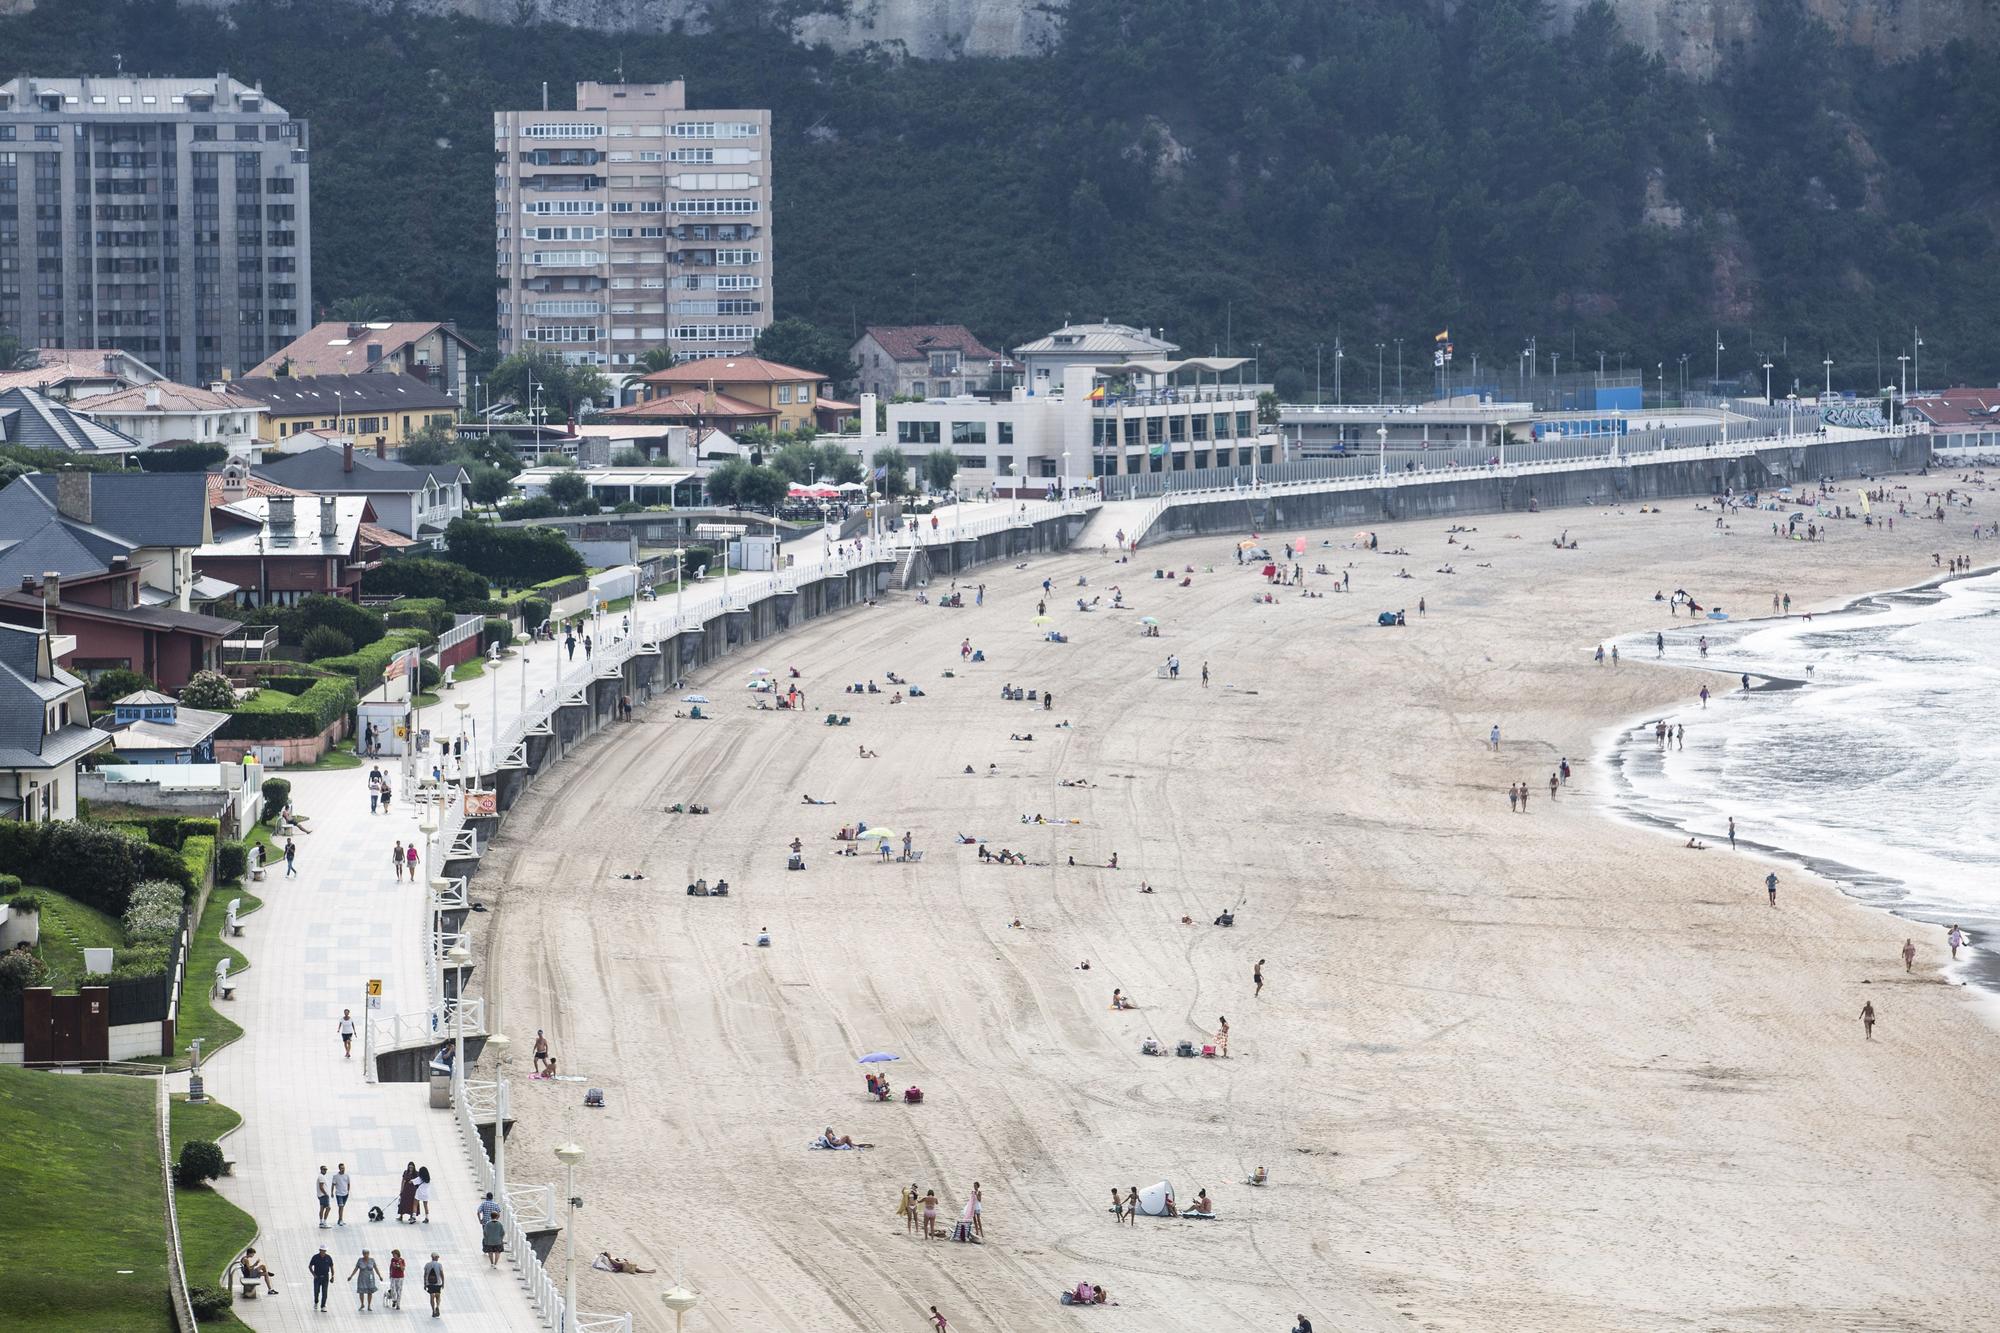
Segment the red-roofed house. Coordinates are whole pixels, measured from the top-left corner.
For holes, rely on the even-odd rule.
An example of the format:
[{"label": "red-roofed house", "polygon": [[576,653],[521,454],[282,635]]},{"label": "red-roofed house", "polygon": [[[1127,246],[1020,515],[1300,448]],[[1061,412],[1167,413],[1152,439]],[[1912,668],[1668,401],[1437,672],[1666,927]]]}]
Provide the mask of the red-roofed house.
[{"label": "red-roofed house", "polygon": [[33,368],[0,373],[0,393],[15,388],[29,388],[56,402],[67,403],[165,379],[163,375],[127,351],[104,348],[43,348],[36,351],[37,365]]},{"label": "red-roofed house", "polygon": [[234,391],[226,382],[210,390],[161,380],[111,393],[92,395],[77,405],[77,409],[140,440],[150,448],[189,443],[222,445],[234,456],[257,458],[264,444],[259,437],[258,420],[268,410],[265,403]]},{"label": "red-roofed house", "polygon": [[[735,426],[764,424],[780,434],[816,424],[815,405],[829,387],[823,375],[751,356],[697,359],[646,375],[635,383],[645,398],[616,411],[626,420],[655,420]],[[681,399],[675,416],[645,415],[644,410],[660,399]],[[679,410],[692,406],[702,411]],[[706,410],[712,402],[717,410]]]},{"label": "red-roofed house", "polygon": [[370,373],[399,373],[414,376],[463,404],[468,354],[477,350],[450,322],[378,321],[369,323],[321,322],[247,373],[251,377],[348,375]]},{"label": "red-roofed house", "polygon": [[850,351],[850,358],[858,368],[858,393],[875,393],[883,402],[895,397],[923,399],[988,392],[1004,387],[1015,363],[986,346],[963,325],[938,324],[910,326],[869,326]]}]

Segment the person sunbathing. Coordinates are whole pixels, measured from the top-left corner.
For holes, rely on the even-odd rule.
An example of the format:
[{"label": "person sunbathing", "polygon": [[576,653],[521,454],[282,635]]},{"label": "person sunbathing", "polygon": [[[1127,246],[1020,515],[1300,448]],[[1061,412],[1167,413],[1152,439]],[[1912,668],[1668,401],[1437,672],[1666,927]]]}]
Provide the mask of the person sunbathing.
[{"label": "person sunbathing", "polygon": [[1213,1216],[1213,1208],[1212,1203],[1204,1188],[1199,1192],[1189,1211],[1191,1215]]},{"label": "person sunbathing", "polygon": [[846,1148],[857,1149],[873,1147],[872,1144],[854,1142],[850,1136],[842,1135],[836,1136],[830,1126],[823,1130],[821,1141],[826,1148]]},{"label": "person sunbathing", "polygon": [[1262,1186],[1266,1184],[1268,1179],[1266,1168],[1260,1164],[1256,1169],[1252,1177],[1248,1178],[1246,1183],[1257,1186]]},{"label": "person sunbathing", "polygon": [[1138,1007],[1129,998],[1123,994],[1121,989],[1114,988],[1111,1001],[1111,1008],[1115,1010],[1129,1010]]},{"label": "person sunbathing", "polygon": [[871,759],[879,756],[862,745],[858,747],[859,752],[858,757],[862,759]]},{"label": "person sunbathing", "polygon": [[826,806],[838,803],[832,800],[811,798],[810,795],[802,795],[802,803],[815,806]]},{"label": "person sunbathing", "polygon": [[635,1261],[625,1260],[612,1256],[607,1252],[600,1252],[593,1262],[592,1267],[599,1270],[622,1274],[651,1274],[657,1271],[639,1266]]}]

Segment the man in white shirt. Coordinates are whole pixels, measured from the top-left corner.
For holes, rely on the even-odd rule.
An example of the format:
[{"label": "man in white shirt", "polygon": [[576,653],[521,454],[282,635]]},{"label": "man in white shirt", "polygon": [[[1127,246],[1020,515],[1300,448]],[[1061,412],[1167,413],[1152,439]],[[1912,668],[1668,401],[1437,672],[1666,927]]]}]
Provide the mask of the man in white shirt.
[{"label": "man in white shirt", "polygon": [[343,1162],[338,1164],[330,1182],[335,1206],[337,1210],[336,1225],[344,1227],[344,1212],[351,1190],[351,1179]]},{"label": "man in white shirt", "polygon": [[316,1193],[319,1215],[318,1225],[321,1230],[329,1227],[328,1219],[331,1208],[331,1192],[327,1169],[322,1164],[316,1182]]}]

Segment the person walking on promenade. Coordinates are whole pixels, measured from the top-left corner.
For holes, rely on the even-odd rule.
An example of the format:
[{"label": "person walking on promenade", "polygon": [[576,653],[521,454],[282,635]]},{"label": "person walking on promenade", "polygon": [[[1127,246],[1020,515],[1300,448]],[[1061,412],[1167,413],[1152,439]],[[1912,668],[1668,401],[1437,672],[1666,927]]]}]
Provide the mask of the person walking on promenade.
[{"label": "person walking on promenade", "polygon": [[400,1311],[403,1285],[406,1275],[406,1261],[399,1249],[392,1248],[391,1254],[388,1264],[388,1282],[387,1303],[389,1308]]},{"label": "person walking on promenade", "polygon": [[322,1312],[326,1309],[332,1276],[335,1270],[335,1263],[323,1244],[308,1262],[308,1270],[311,1277],[313,1302],[316,1308]]},{"label": "person walking on promenade", "polygon": [[342,1016],[338,1023],[338,1032],[344,1048],[344,1058],[351,1059],[352,1053],[352,1043],[356,1029],[356,1024],[351,1015],[351,1009],[343,1009]]},{"label": "person walking on promenade", "polygon": [[297,853],[295,841],[288,838],[284,846],[284,857],[286,865],[286,877],[296,877],[296,859]]},{"label": "person walking on promenade", "polygon": [[[482,1249],[488,1259],[490,1268],[497,1271],[500,1259],[506,1244],[506,1232],[505,1225],[495,1205],[494,1212],[481,1218]],[[492,1203],[489,1196],[486,1204]]]},{"label": "person walking on promenade", "polygon": [[327,1229],[330,1224],[328,1220],[331,1212],[331,1188],[327,1168],[322,1164],[316,1182],[316,1194],[318,1205],[318,1228]]},{"label": "person walking on promenade", "polygon": [[1872,1001],[1866,1001],[1860,1014],[1861,1020],[1864,1026],[1864,1031],[1866,1040],[1872,1040],[1872,1034],[1876,1019],[1876,1015],[1872,1005]]},{"label": "person walking on promenade", "polygon": [[337,1165],[330,1182],[336,1211],[336,1226],[344,1226],[344,1210],[351,1192],[351,1178],[343,1161]]},{"label": "person walking on promenade", "polygon": [[427,1225],[430,1220],[430,1206],[432,1195],[432,1178],[427,1166],[419,1166],[416,1190],[416,1201],[422,1212],[422,1222]]},{"label": "person walking on promenade", "polygon": [[1775,908],[1776,904],[1778,879],[1774,871],[1767,874],[1765,882],[1770,906]]},{"label": "person walking on promenade", "polygon": [[423,1284],[430,1303],[432,1317],[441,1317],[441,1298],[444,1287],[444,1269],[437,1252],[433,1252],[423,1270]]},{"label": "person walking on promenade", "polygon": [[1914,960],[1917,951],[1913,939],[1907,937],[1901,951],[1905,964],[1906,974],[1912,972]]},{"label": "person walking on promenade", "polygon": [[381,783],[381,774],[378,768],[372,768],[369,775],[368,782],[370,801],[370,811],[371,815],[378,812]]},{"label": "person walking on promenade", "polygon": [[350,1277],[354,1282],[358,1300],[358,1310],[371,1310],[374,1295],[378,1288],[381,1275],[379,1267],[365,1247],[350,1273]]},{"label": "person walking on promenade", "polygon": [[568,659],[573,661],[576,644],[575,638],[570,634],[566,633],[564,641]]},{"label": "person walking on promenade", "polygon": [[405,849],[405,855],[407,876],[410,882],[415,883],[418,878],[419,854],[413,840]]},{"label": "person walking on promenade", "polygon": [[396,879],[399,883],[403,878],[405,866],[404,847],[399,838],[395,843],[392,852],[392,866]]}]

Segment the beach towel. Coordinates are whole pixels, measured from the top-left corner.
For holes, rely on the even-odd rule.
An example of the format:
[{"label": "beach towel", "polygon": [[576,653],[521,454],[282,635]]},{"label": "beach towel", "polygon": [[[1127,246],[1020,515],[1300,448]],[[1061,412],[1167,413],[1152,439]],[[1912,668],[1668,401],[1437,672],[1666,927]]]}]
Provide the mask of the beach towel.
[{"label": "beach towel", "polygon": [[836,1145],[828,1142],[824,1136],[818,1136],[808,1144],[809,1150],[824,1150],[843,1151],[854,1150],[851,1145]]}]

